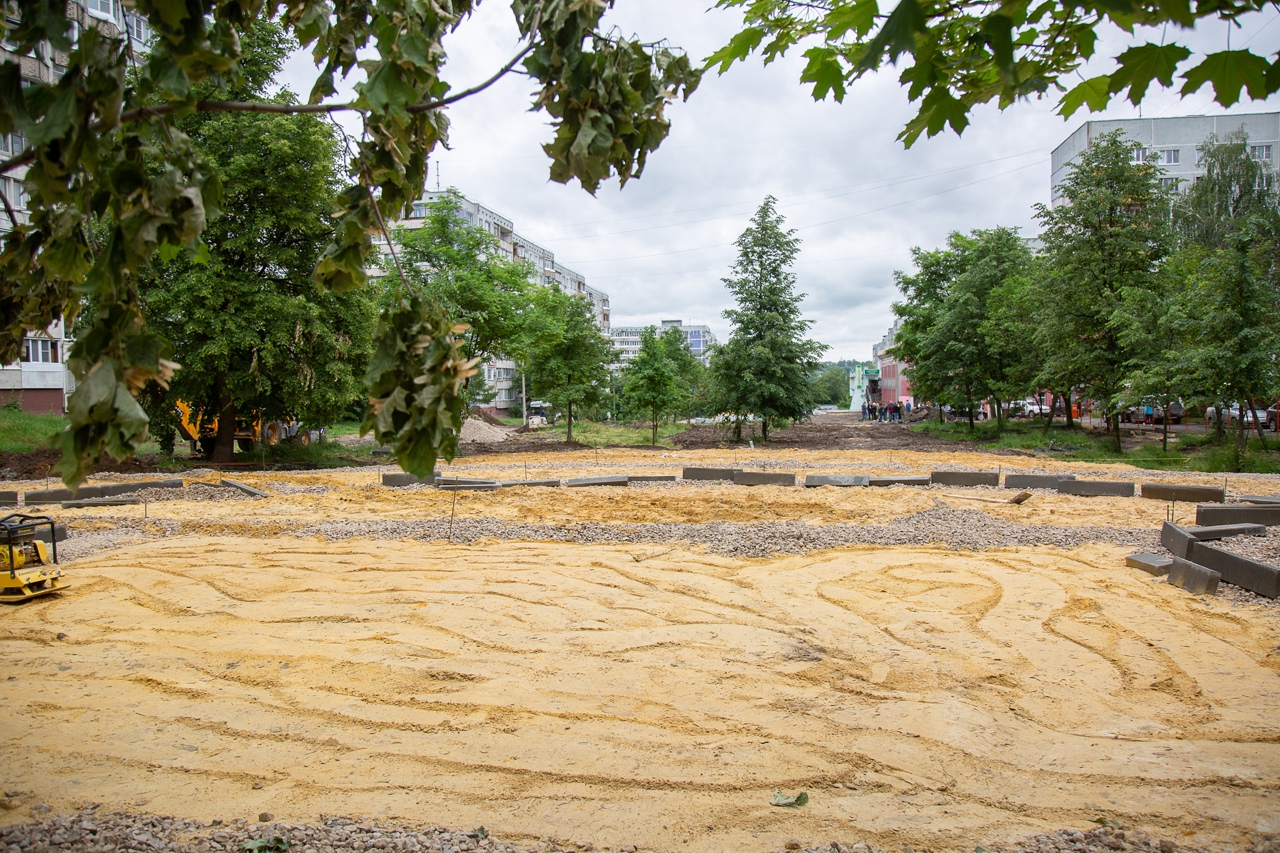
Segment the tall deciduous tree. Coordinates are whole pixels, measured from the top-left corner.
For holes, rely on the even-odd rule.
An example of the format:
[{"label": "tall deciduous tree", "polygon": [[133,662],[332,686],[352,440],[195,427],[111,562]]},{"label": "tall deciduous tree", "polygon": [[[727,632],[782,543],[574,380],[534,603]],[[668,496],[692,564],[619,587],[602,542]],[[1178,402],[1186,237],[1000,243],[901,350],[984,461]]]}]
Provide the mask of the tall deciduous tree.
[{"label": "tall deciduous tree", "polygon": [[1117,131],[1099,136],[1082,154],[1061,186],[1065,202],[1056,207],[1036,206],[1049,267],[1044,283],[1045,301],[1057,311],[1052,327],[1052,350],[1057,373],[1076,377],[1074,384],[1105,405],[1116,449],[1120,449],[1118,405],[1131,357],[1115,317],[1128,291],[1150,289],[1157,285],[1156,268],[1171,248],[1170,198],[1160,185],[1161,170],[1153,164],[1134,159],[1135,144]]},{"label": "tall deciduous tree", "polygon": [[[150,328],[173,342],[174,359],[184,366],[173,379],[168,399],[181,399],[219,421],[211,457],[216,461],[231,462],[238,417],[296,418],[314,426],[331,422],[363,396],[363,371],[369,357],[376,308],[369,291],[330,292],[317,289],[310,275],[331,233],[330,217],[339,186],[336,173],[338,155],[333,126],[319,117],[306,115],[269,116],[246,113],[211,113],[188,117],[179,123],[201,155],[214,165],[225,182],[222,215],[204,231],[208,257],[202,264],[180,256],[142,276],[141,301]],[[291,46],[278,25],[265,21],[253,30],[245,46],[249,75],[229,93],[241,100],[289,103],[287,92],[274,101],[266,100],[267,89]]]},{"label": "tall deciduous tree", "polygon": [[605,397],[609,388],[609,365],[617,355],[609,339],[602,334],[595,322],[590,303],[584,298],[561,291],[558,286],[537,289],[533,301],[533,314],[525,329],[519,355],[531,384],[531,393],[550,402],[557,409],[566,413],[568,441],[572,442],[574,409],[596,405]]},{"label": "tall deciduous tree", "polygon": [[692,352],[683,330],[674,326],[665,329],[659,338],[666,358],[671,362],[675,377],[676,399],[671,412],[685,416],[691,416],[706,405],[705,397],[707,382],[707,368]]},{"label": "tall deciduous tree", "polygon": [[800,248],[793,231],[784,229],[784,219],[775,211],[776,199],[767,196],[736,243],[739,253],[729,278],[722,279],[736,301],[737,307],[723,312],[733,327],[728,343],[713,356],[712,370],[728,410],[760,418],[763,439],[767,440],[770,426],[806,416],[815,407],[813,389],[809,381],[826,347],[804,337],[812,322],[801,317],[800,302],[805,294],[795,293],[795,276],[791,269]]},{"label": "tall deciduous tree", "polygon": [[626,368],[623,376],[625,393],[630,404],[646,411],[650,418],[652,430],[652,444],[656,445],[659,419],[671,410],[678,401],[675,366],[667,355],[662,341],[657,335],[654,327],[650,326],[643,331],[639,351]]}]

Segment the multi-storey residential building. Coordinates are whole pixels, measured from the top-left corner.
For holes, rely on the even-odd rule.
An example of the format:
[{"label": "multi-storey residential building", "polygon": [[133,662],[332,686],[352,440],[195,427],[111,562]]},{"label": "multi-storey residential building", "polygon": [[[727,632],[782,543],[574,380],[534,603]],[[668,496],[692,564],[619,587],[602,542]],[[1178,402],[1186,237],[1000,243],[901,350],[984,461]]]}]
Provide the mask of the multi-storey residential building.
[{"label": "multi-storey residential building", "polygon": [[860,411],[863,405],[877,404],[881,401],[880,382],[880,369],[876,367],[865,366],[859,365],[848,372],[849,379],[850,411]]},{"label": "multi-storey residential building", "polygon": [[[686,325],[680,320],[663,320],[657,330],[659,336],[669,328],[677,328],[681,330],[691,351],[705,366],[709,364],[710,349],[718,342],[707,325]],[[635,358],[639,351],[642,336],[646,326],[626,326],[613,328],[610,332],[610,337],[619,354],[619,361],[614,368],[621,368]]]},{"label": "multi-storey residential building", "polygon": [[[610,302],[606,293],[588,286],[583,275],[556,262],[553,252],[524,237],[515,231],[512,220],[465,197],[461,197],[459,215],[467,224],[484,229],[496,238],[501,253],[517,261],[527,261],[531,266],[531,280],[543,286],[558,286],[565,292],[575,294],[589,301],[597,324],[604,334],[610,334]],[[506,415],[519,404],[519,389],[515,382],[516,366],[511,360],[497,359],[483,365],[483,374],[487,385],[496,392],[491,405],[499,415]],[[415,229],[423,226],[429,205],[444,195],[445,191],[426,191],[421,200],[414,204],[409,218],[392,224],[396,227]]]},{"label": "multi-storey residential building", "polygon": [[885,403],[896,402],[905,402],[912,399],[910,382],[905,373],[907,364],[898,360],[892,351],[896,341],[896,335],[900,330],[901,320],[895,320],[894,324],[878,344],[873,346],[873,358],[879,365],[879,383],[880,401]]},{"label": "multi-storey residential building", "polygon": [[1243,128],[1248,135],[1251,155],[1270,164],[1274,171],[1280,153],[1280,112],[1214,116],[1195,116],[1087,121],[1058,146],[1052,154],[1051,201],[1055,206],[1061,202],[1060,184],[1071,172],[1075,159],[1100,135],[1119,129],[1135,143],[1134,158],[1140,160],[1152,159],[1165,168],[1165,185],[1186,187],[1204,173],[1199,164],[1199,148],[1212,133],[1221,141],[1227,134]]},{"label": "multi-storey residential building", "polygon": [[[45,330],[28,333],[23,343],[19,362],[0,366],[0,404],[19,398],[25,411],[62,414],[66,408],[66,398],[75,388],[74,378],[66,366],[66,355],[70,344],[63,321],[57,320]],[[145,55],[151,35],[145,19],[124,8],[119,0],[72,0],[66,4],[65,13],[71,24],[73,41],[84,28],[94,27],[109,38],[128,34],[135,57]],[[50,50],[47,44],[35,55],[21,56],[10,50],[8,43],[0,42],[0,63],[18,65],[24,84],[56,82],[65,71],[68,60],[67,53]],[[19,167],[0,176],[0,189],[13,211],[16,221],[10,221],[8,213],[0,205],[0,235],[28,221],[28,196],[23,183],[27,168]],[[20,131],[0,136],[0,160],[6,160],[27,148],[27,140]]]}]

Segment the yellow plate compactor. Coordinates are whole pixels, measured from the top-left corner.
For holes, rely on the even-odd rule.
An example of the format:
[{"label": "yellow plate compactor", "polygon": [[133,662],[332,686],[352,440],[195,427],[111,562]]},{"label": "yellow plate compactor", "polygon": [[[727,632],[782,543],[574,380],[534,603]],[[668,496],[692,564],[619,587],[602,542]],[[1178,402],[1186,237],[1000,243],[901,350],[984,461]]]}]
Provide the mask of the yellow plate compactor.
[{"label": "yellow plate compactor", "polygon": [[[0,518],[0,602],[15,603],[67,589],[62,579],[62,571],[57,566],[57,549],[55,524],[50,517],[13,514]],[[47,527],[48,543],[38,535]]]}]

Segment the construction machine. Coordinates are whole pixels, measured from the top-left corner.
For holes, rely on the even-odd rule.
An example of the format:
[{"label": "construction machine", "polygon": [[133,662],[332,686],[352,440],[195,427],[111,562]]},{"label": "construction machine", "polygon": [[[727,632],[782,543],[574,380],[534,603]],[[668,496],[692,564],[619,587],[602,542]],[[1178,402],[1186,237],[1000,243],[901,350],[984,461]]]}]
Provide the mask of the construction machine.
[{"label": "construction machine", "polygon": [[[267,421],[259,417],[238,420],[235,432],[235,442],[242,452],[251,452],[259,441],[273,446],[282,441],[293,440],[305,445],[325,440],[325,429],[305,430],[297,420]],[[204,416],[185,401],[178,401],[175,405],[179,432],[183,438],[191,443],[193,452],[197,447],[208,457],[211,453],[218,426],[218,416]]]},{"label": "construction machine", "polygon": [[[41,596],[65,590],[69,587],[62,579],[63,573],[57,566],[57,549],[55,524],[51,518],[14,513],[0,518],[0,602],[17,603]],[[48,529],[48,543],[38,537],[43,527]]]}]

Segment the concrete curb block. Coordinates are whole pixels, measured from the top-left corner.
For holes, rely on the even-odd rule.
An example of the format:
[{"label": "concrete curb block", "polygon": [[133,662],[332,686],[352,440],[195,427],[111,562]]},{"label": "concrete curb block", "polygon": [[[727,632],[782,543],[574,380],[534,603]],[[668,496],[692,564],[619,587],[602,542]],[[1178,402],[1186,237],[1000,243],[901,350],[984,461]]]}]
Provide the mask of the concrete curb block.
[{"label": "concrete curb block", "polygon": [[921,476],[873,477],[869,477],[869,486],[876,487],[880,487],[897,485],[920,486],[930,486],[930,477],[926,475]]},{"label": "concrete curb block", "polygon": [[1059,493],[1081,496],[1107,496],[1132,497],[1135,493],[1135,483],[1124,481],[1096,481],[1074,480],[1061,480],[1057,486]]},{"label": "concrete curb block", "polygon": [[497,491],[501,486],[496,482],[491,483],[475,483],[443,484],[437,485],[437,489],[444,491]]},{"label": "concrete curb block", "polygon": [[1266,597],[1275,599],[1280,592],[1280,568],[1252,560],[1248,558],[1202,542],[1194,542],[1191,547],[1189,559],[1219,575],[1226,582]]},{"label": "concrete curb block", "polygon": [[1172,559],[1167,578],[1168,583],[1195,595],[1215,595],[1221,577],[1220,573],[1191,561],[1176,557]]},{"label": "concrete curb block", "polygon": [[870,477],[866,475],[833,475],[811,474],[805,476],[804,485],[807,488],[826,486],[843,487],[866,487],[870,485]]},{"label": "concrete curb block", "polygon": [[1269,526],[1280,525],[1280,505],[1201,504],[1197,506],[1196,517],[1196,526],[1212,526],[1241,523],[1263,524]]},{"label": "concrete curb block", "polygon": [[23,493],[24,503],[31,505],[54,503],[77,499],[81,494],[85,497],[103,497],[96,487],[85,487],[74,493],[68,489],[59,489],[27,491]]},{"label": "concrete curb block", "polygon": [[689,480],[733,480],[735,473],[739,473],[740,469],[711,468],[689,468],[687,467],[682,470],[682,479]]},{"label": "concrete curb block", "polygon": [[1074,480],[1076,475],[1047,475],[1006,473],[1004,479],[1003,488],[1022,490],[1030,488],[1057,489],[1060,482],[1064,480]]},{"label": "concrete curb block", "polygon": [[18,491],[0,491],[0,504],[7,504],[16,505],[18,500]]},{"label": "concrete curb block", "polygon": [[1140,488],[1140,497],[1148,499],[1194,503],[1207,502],[1215,502],[1220,503],[1225,501],[1225,489],[1218,487],[1179,485],[1152,483],[1141,483]]},{"label": "concrete curb block", "polygon": [[423,479],[411,474],[404,472],[392,472],[381,474],[381,484],[386,487],[400,487],[428,483],[433,483],[432,479]]},{"label": "concrete curb block", "polygon": [[391,456],[391,449],[384,447],[376,447],[371,450],[371,455],[376,456]]},{"label": "concrete curb block", "polygon": [[1161,545],[1177,557],[1187,559],[1194,538],[1183,528],[1167,521],[1162,524],[1160,539]]},{"label": "concrete curb block", "polygon": [[774,485],[794,487],[796,483],[795,475],[791,473],[779,473],[744,471],[734,472],[733,480],[735,484],[744,486],[767,485]]},{"label": "concrete curb block", "polygon": [[1235,500],[1246,503],[1264,505],[1280,505],[1280,496],[1264,496],[1241,495],[1237,496],[1233,496]]},{"label": "concrete curb block", "polygon": [[1140,569],[1154,576],[1162,576],[1168,574],[1173,562],[1172,558],[1150,553],[1145,552],[1128,555],[1125,560],[1127,566]]},{"label": "concrete curb block", "polygon": [[477,485],[497,485],[498,481],[493,479],[479,478],[445,477],[437,476],[433,479],[434,484],[439,487],[452,486]]},{"label": "concrete curb block", "polygon": [[[68,532],[65,524],[61,523],[56,523],[54,531],[54,537],[57,542],[62,542],[68,538]],[[45,542],[49,542],[49,533],[47,528],[38,528],[35,535],[35,538]]]},{"label": "concrete curb block", "polygon": [[548,479],[544,480],[534,480],[503,482],[498,483],[499,488],[527,487],[545,487],[556,488],[561,487],[562,483],[559,479]]},{"label": "concrete curb block", "polygon": [[251,497],[258,498],[267,498],[272,496],[268,493],[231,479],[221,479],[221,485],[235,489]]},{"label": "concrete curb block", "polygon": [[950,486],[957,486],[970,487],[981,486],[998,487],[1000,483],[1000,476],[998,472],[970,472],[948,471],[932,471],[929,476],[931,483]]},{"label": "concrete curb block", "polygon": [[570,479],[565,481],[566,487],[620,486],[626,486],[629,481],[629,477],[625,475]]},{"label": "concrete curb block", "polygon": [[1265,536],[1267,529],[1265,525],[1257,524],[1231,524],[1200,527],[1194,527],[1184,528],[1187,534],[1197,541],[1218,540],[1235,536]]},{"label": "concrete curb block", "polygon": [[629,475],[629,481],[633,483],[640,482],[675,482],[680,479],[678,475]]},{"label": "concrete curb block", "polygon": [[104,484],[97,487],[102,493],[104,497],[111,497],[129,494],[146,489],[185,489],[185,482],[181,479],[167,479],[165,480],[141,481],[126,483],[118,483]]}]

